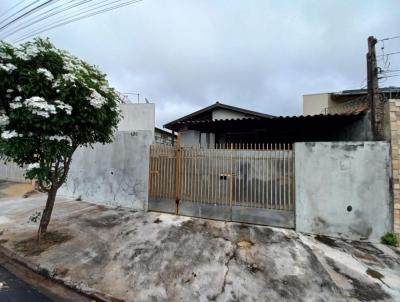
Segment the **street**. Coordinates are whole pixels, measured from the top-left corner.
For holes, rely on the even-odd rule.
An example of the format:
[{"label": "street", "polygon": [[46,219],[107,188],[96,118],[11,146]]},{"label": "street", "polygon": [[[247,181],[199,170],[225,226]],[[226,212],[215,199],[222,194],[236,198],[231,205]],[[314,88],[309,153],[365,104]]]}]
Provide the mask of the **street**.
[{"label": "street", "polygon": [[0,264],[0,302],[23,302],[27,301],[32,302],[48,302],[53,301],[42,294],[34,288],[29,285],[9,272],[2,266]]}]

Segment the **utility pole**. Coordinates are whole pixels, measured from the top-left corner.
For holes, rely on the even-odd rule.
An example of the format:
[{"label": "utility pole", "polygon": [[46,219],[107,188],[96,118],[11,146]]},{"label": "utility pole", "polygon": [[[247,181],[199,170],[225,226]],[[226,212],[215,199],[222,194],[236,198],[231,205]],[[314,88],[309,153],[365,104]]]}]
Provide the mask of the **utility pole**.
[{"label": "utility pole", "polygon": [[368,39],[367,67],[367,76],[368,98],[369,107],[371,110],[371,121],[373,134],[375,140],[382,140],[384,137],[383,116],[384,118],[384,105],[380,94],[379,94],[378,71],[376,59],[376,55],[375,46],[377,42],[376,38],[371,35]]}]

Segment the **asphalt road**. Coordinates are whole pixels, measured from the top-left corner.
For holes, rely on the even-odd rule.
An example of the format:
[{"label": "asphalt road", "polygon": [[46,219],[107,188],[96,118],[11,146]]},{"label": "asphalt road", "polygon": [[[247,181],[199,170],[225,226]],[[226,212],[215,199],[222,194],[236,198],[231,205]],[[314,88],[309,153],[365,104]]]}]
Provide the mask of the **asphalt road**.
[{"label": "asphalt road", "polygon": [[51,302],[53,301],[42,294],[34,288],[29,285],[9,272],[3,267],[0,264],[0,301],[3,302]]}]

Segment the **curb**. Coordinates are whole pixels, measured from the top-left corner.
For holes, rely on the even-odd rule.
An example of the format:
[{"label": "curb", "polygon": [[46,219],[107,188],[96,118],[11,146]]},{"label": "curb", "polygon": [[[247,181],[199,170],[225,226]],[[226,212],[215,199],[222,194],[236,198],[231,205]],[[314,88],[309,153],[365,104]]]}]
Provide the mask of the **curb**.
[{"label": "curb", "polygon": [[69,284],[65,282],[60,278],[56,276],[51,274],[48,270],[43,268],[39,265],[32,262],[28,260],[12,250],[1,245],[0,246],[0,257],[8,258],[12,262],[14,262],[23,267],[30,270],[39,275],[66,288],[74,291],[96,301],[101,302],[125,302],[125,300],[119,299],[103,293],[97,291],[93,289],[85,289],[79,288],[73,284]]}]

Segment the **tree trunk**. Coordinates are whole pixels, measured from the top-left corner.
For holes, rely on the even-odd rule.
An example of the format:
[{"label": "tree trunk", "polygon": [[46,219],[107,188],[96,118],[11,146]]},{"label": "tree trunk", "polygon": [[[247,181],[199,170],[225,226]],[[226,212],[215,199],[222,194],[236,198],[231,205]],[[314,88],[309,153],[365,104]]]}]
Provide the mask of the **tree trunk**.
[{"label": "tree trunk", "polygon": [[51,216],[54,205],[57,192],[58,188],[56,187],[51,187],[51,189],[49,190],[45,208],[42,215],[38,232],[37,237],[38,242],[40,242],[41,236],[45,234],[50,221]]}]

